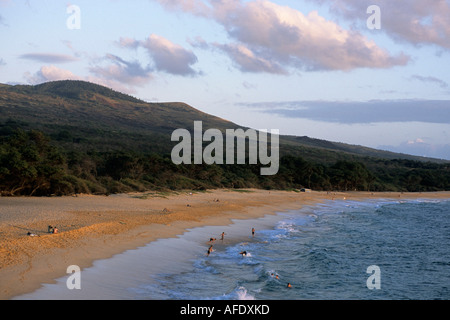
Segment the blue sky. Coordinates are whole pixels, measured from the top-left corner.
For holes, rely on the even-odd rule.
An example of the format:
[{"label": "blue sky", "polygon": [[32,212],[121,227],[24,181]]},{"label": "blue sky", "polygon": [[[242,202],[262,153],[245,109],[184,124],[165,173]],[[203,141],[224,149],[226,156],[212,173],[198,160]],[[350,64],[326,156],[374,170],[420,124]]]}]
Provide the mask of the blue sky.
[{"label": "blue sky", "polygon": [[[33,84],[64,79],[79,79],[102,84],[151,102],[183,101],[202,111],[257,129],[279,129],[281,134],[300,135],[414,154],[450,159],[450,0],[295,0],[132,0],[63,1],[49,0],[0,0],[0,83]],[[381,29],[368,29],[366,21],[371,15],[366,9],[372,4],[380,8]],[[69,27],[73,21],[79,22],[79,28]],[[79,15],[67,8],[79,7]]]}]

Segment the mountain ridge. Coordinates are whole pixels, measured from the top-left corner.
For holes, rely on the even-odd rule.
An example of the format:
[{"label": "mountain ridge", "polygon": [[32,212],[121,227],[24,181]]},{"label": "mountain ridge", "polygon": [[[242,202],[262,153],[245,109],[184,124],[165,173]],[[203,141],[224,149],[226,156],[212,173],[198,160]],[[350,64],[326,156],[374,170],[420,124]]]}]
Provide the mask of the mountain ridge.
[{"label": "mountain ridge", "polygon": [[227,120],[205,113],[182,102],[150,103],[96,84],[81,81],[63,80],[34,86],[18,85],[0,85],[0,195],[61,195],[79,193],[95,193],[104,194],[136,191],[223,188],[243,188],[290,189],[311,188],[319,190],[427,191],[450,190],[450,161],[401,154],[359,146],[307,137],[280,135],[279,140],[280,161],[278,174],[269,177],[260,175],[261,163],[236,165],[221,164],[175,165],[170,158],[171,151],[178,142],[171,141],[171,133],[177,129],[186,129],[192,133],[194,129],[194,121],[202,121],[202,129],[219,129],[223,133],[228,129],[250,129]]},{"label": "mountain ridge", "polygon": [[[32,123],[48,134],[53,134],[51,127],[77,126],[82,128],[87,127],[95,128],[100,126],[104,130],[108,130],[114,127],[122,127],[132,132],[150,131],[156,134],[167,134],[178,128],[192,129],[194,120],[203,121],[205,130],[209,128],[226,129],[249,128],[203,112],[183,102],[165,102],[159,103],[147,102],[100,85],[80,80],[62,80],[35,85],[6,85],[0,86],[0,121],[19,118],[23,121]],[[361,146],[302,136],[280,135],[280,143],[288,146],[312,148],[321,148],[328,151],[344,152],[358,156],[365,156],[389,159],[395,159],[399,158],[420,161],[447,162],[444,160],[398,153]],[[17,101],[12,101],[5,96],[13,96]],[[100,109],[87,109],[94,106]],[[23,102],[21,106],[17,105],[19,101]],[[42,124],[47,124],[46,129]]]}]

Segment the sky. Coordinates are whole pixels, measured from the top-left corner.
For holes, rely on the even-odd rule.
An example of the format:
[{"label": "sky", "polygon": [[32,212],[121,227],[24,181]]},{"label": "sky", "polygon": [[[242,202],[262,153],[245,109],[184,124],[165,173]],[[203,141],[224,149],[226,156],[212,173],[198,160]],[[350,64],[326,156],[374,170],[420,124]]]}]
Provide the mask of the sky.
[{"label": "sky", "polygon": [[450,0],[141,0],[75,0],[70,2],[53,0],[0,0],[0,83],[33,85],[49,81],[69,79],[83,80],[101,84],[149,102],[184,102],[202,111],[234,122],[242,126],[268,130],[277,129],[283,134],[309,137],[450,160]]}]

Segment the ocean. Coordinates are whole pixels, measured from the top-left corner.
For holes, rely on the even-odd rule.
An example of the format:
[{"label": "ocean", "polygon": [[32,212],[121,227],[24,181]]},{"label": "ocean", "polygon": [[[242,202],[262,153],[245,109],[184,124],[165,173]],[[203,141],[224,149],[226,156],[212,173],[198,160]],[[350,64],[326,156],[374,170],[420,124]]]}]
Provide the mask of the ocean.
[{"label": "ocean", "polygon": [[[194,228],[175,238],[158,240],[138,249],[127,251],[110,259],[97,261],[93,266],[81,271],[81,290],[67,290],[66,278],[59,279],[53,284],[46,284],[39,290],[16,298],[21,299],[113,299],[160,300],[415,300],[448,300],[450,296],[450,200],[379,200],[360,201],[335,200],[253,220],[234,220],[232,225]],[[207,249],[213,244],[213,251],[207,256]],[[217,239],[212,243],[208,241],[212,236]],[[222,231],[225,235],[221,241]]]}]

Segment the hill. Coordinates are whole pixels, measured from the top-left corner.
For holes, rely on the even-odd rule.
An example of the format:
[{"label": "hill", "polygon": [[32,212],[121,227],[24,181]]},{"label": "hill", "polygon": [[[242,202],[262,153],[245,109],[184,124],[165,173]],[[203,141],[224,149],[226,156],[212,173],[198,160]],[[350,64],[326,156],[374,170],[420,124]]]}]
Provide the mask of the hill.
[{"label": "hill", "polygon": [[217,165],[175,166],[170,159],[170,153],[175,143],[170,141],[170,135],[175,129],[184,128],[192,131],[194,121],[203,121],[203,130],[214,128],[221,130],[242,128],[237,124],[202,112],[184,103],[149,103],[96,84],[80,81],[57,81],[34,86],[0,85],[0,187],[3,194],[31,194],[35,195],[64,194],[80,192],[95,193],[121,192],[135,190],[162,189],[234,187],[281,188],[312,187],[316,189],[331,190],[340,189],[434,191],[450,188],[448,162],[440,160],[400,154],[363,147],[305,137],[280,136],[280,171],[275,177],[261,177],[258,173],[260,165]]},{"label": "hill", "polygon": [[[166,136],[177,128],[191,128],[193,124],[193,119],[202,120],[206,126],[213,128],[238,127],[229,122],[206,114],[183,103],[147,103],[132,97],[95,84],[81,81],[57,81],[34,86],[13,86],[0,88],[0,122],[11,120],[25,124],[30,128],[42,131],[61,143],[66,142],[75,143],[82,148],[93,148],[98,151],[132,149],[148,151],[160,151],[160,147],[168,146]],[[156,143],[148,138],[165,139],[162,143]],[[64,147],[71,148],[67,143]]]},{"label": "hill", "polygon": [[[178,128],[192,129],[194,121],[203,121],[203,129],[216,128],[221,130],[241,128],[248,129],[239,125],[202,112],[184,103],[175,102],[169,103],[148,103],[105,87],[88,82],[67,80],[46,83],[34,86],[13,86],[3,85],[0,89],[0,122],[11,120],[28,125],[28,127],[42,131],[61,143],[65,141],[88,145],[98,150],[112,150],[133,149],[149,151],[162,151],[160,147],[166,147],[164,151],[168,153],[167,134]],[[340,157],[332,152],[343,152],[350,155],[388,159],[396,159],[401,158],[410,160],[439,162],[440,160],[395,153],[306,137],[282,136],[280,142],[286,155],[301,151],[305,158],[311,157],[315,160],[324,160],[322,151],[331,151],[325,159],[333,161]],[[142,142],[145,137],[161,138],[166,142],[156,147],[156,142]],[[319,157],[313,156],[319,148]]]}]

